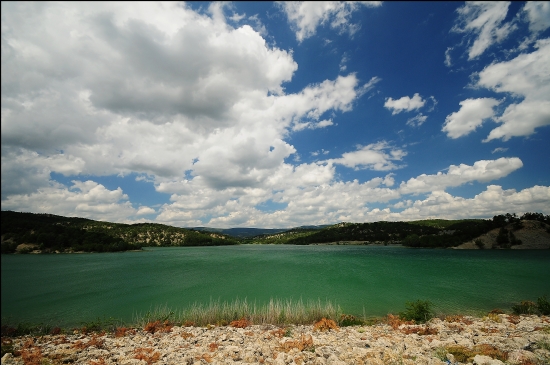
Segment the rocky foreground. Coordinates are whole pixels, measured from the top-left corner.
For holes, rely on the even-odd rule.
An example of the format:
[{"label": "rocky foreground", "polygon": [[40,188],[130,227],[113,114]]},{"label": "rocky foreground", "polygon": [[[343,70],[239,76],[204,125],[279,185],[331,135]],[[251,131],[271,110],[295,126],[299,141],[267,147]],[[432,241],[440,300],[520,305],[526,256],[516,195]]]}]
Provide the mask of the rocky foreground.
[{"label": "rocky foreground", "polygon": [[2,338],[3,348],[10,347],[11,351],[2,357],[2,364],[85,364],[94,365],[117,364],[145,365],[156,364],[372,364],[485,364],[489,365],[506,364],[550,364],[550,318],[546,316],[514,316],[503,314],[491,314],[483,319],[463,316],[450,316],[443,319],[434,319],[423,325],[416,325],[404,322],[390,315],[385,322],[370,326],[335,327],[335,323],[331,321],[320,322],[313,326],[291,326],[283,328],[270,325],[250,325],[245,321],[239,321],[232,326],[214,327],[180,327],[156,322],[143,329],[119,328],[116,333],[84,334],[78,331],[70,335],[52,335],[37,337]]}]

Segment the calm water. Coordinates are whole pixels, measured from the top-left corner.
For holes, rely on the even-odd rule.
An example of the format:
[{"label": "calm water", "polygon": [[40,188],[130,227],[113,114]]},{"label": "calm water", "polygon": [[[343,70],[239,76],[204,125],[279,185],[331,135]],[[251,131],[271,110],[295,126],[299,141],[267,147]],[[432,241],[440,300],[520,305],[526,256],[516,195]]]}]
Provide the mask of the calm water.
[{"label": "calm water", "polygon": [[177,310],[195,302],[242,299],[263,304],[271,298],[329,300],[341,306],[346,313],[380,315],[402,311],[406,301],[421,299],[432,301],[439,312],[475,313],[496,308],[509,309],[512,303],[550,294],[550,251],[451,250],[408,249],[399,247],[341,246],[261,246],[243,245],[226,247],[186,248],[156,248],[141,252],[59,255],[1,255],[1,315],[14,321],[49,322],[71,325],[107,317],[131,320],[134,313],[144,313],[153,308],[166,305]]}]

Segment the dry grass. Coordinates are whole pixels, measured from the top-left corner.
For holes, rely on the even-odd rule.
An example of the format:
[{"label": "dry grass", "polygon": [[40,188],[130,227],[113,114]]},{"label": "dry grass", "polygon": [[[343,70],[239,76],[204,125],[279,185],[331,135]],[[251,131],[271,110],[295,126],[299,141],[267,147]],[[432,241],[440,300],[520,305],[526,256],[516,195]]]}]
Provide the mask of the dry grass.
[{"label": "dry grass", "polygon": [[393,314],[388,314],[385,319],[384,322],[392,327],[392,329],[396,330],[402,325],[412,325],[416,322],[412,321],[407,321],[402,319],[398,316],[392,315]]},{"label": "dry grass", "polygon": [[219,347],[220,346],[216,343],[211,343],[208,345],[210,352],[212,352],[216,351]]},{"label": "dry grass", "polygon": [[103,348],[104,344],[104,340],[100,338],[99,339],[100,335],[96,334],[95,334],[86,342],[84,342],[80,340],[76,341],[72,346],[73,348],[81,350],[94,346],[99,349]]},{"label": "dry grass", "polygon": [[156,321],[147,323],[144,327],[144,331],[154,334],[156,332],[170,332],[174,325],[167,320],[166,319],[163,323],[159,320]]},{"label": "dry grass", "polygon": [[405,327],[399,330],[403,333],[406,334],[413,334],[413,333],[417,334],[421,336],[430,335],[437,335],[438,333],[438,329],[427,326],[414,326],[410,327]]},{"label": "dry grass", "polygon": [[458,362],[466,363],[471,362],[473,358],[477,355],[482,355],[486,356],[503,361],[506,361],[508,357],[508,353],[504,351],[500,350],[494,346],[487,344],[480,344],[482,345],[477,345],[470,349],[466,347],[458,345],[454,346],[450,346],[445,348],[446,352],[452,354]]},{"label": "dry grass", "polygon": [[326,319],[327,318],[322,318],[322,319],[314,324],[314,331],[319,331],[323,332],[328,330],[333,329],[337,332],[339,330],[338,326],[334,320]]},{"label": "dry grass", "polygon": [[203,355],[195,357],[196,360],[201,361],[199,360],[204,360],[208,363],[210,363],[214,360],[212,360],[212,356],[207,353],[204,353]]},{"label": "dry grass", "polygon": [[115,337],[119,338],[128,335],[132,335],[136,334],[136,333],[135,329],[124,327],[117,327],[115,331]]},{"label": "dry grass", "polygon": [[136,348],[134,351],[134,358],[138,360],[143,360],[149,365],[150,365],[156,362],[160,359],[160,353],[156,351],[155,352],[153,348]]},{"label": "dry grass", "polygon": [[21,357],[23,361],[24,365],[42,365],[43,356],[40,348],[34,345],[34,340],[30,339],[25,342],[25,343],[20,353]]},{"label": "dry grass", "polygon": [[241,319],[230,322],[230,326],[236,328],[245,328],[251,325],[251,322],[247,320],[247,319],[243,317]]},{"label": "dry grass", "polygon": [[187,332],[182,332],[181,335],[184,339],[186,339],[194,337],[195,336],[191,333]]},{"label": "dry grass", "polygon": [[332,304],[329,300],[323,303],[319,300],[305,302],[301,300],[290,300],[271,299],[268,303],[260,305],[243,300],[238,299],[232,302],[211,301],[207,304],[196,303],[176,313],[166,307],[159,307],[143,315],[137,314],[132,322],[142,327],[152,322],[158,321],[162,322],[169,318],[172,323],[181,323],[184,327],[197,326],[206,326],[210,324],[226,325],[244,318],[255,324],[271,324],[276,325],[299,324],[310,324],[322,318],[338,319],[343,314],[340,307]]},{"label": "dry grass", "polygon": [[466,318],[462,315],[450,315],[445,317],[445,321],[449,323],[460,323],[464,324],[469,325],[473,324],[473,321]]},{"label": "dry grass", "polygon": [[288,340],[280,344],[279,350],[286,352],[288,352],[293,349],[298,349],[298,351],[310,350],[313,349],[313,339],[311,335],[305,335],[303,333],[299,339],[292,340]]}]

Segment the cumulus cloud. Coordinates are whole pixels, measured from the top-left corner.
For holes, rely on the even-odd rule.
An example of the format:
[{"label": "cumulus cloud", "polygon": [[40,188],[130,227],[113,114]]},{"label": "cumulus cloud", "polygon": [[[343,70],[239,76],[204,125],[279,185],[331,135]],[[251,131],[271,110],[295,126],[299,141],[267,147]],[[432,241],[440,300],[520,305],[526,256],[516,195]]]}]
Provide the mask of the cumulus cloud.
[{"label": "cumulus cloud", "polygon": [[437,191],[430,193],[426,199],[410,202],[410,206],[398,213],[387,212],[375,212],[380,219],[397,220],[412,220],[432,218],[447,219],[482,218],[490,218],[496,215],[514,212],[520,215],[527,212],[542,212],[549,215],[550,209],[550,187],[542,186],[536,186],[518,191],[514,189],[505,190],[499,185],[489,185],[485,190],[471,199],[453,196],[445,191]]},{"label": "cumulus cloud", "polygon": [[485,141],[496,139],[502,139],[506,141],[515,136],[527,136],[534,133],[535,128],[550,125],[550,67],[550,39],[536,41],[536,50],[531,53],[521,54],[509,61],[494,63],[484,68],[478,75],[477,86],[487,88],[500,93],[507,93],[517,97],[524,97],[522,102],[509,104],[502,115],[495,120],[502,124],[491,131]]},{"label": "cumulus cloud", "polygon": [[478,98],[476,99],[467,99],[460,102],[460,110],[447,116],[442,131],[446,132],[448,137],[455,139],[467,135],[472,132],[483,123],[484,120],[491,118],[495,115],[493,108],[501,103],[499,101],[493,98]]},{"label": "cumulus cloud", "polygon": [[392,110],[392,115],[398,114],[403,111],[411,111],[416,110],[424,106],[426,102],[419,94],[420,93],[415,93],[412,98],[405,96],[395,100],[390,97],[385,100],[384,106],[388,109]]},{"label": "cumulus cloud", "polygon": [[529,28],[531,32],[538,33],[543,31],[550,27],[550,4],[546,1],[528,1],[523,8],[528,20],[529,24]]},{"label": "cumulus cloud", "polygon": [[464,33],[474,39],[473,43],[470,47],[468,53],[469,60],[475,59],[485,52],[489,47],[506,39],[510,33],[516,29],[516,25],[511,22],[503,23],[507,13],[510,2],[501,1],[499,2],[468,2],[457,10],[459,16],[455,25],[451,30],[455,32]]},{"label": "cumulus cloud", "polygon": [[500,158],[496,160],[484,160],[476,161],[473,166],[462,164],[458,166],[454,165],[449,166],[447,173],[438,172],[436,175],[429,175],[423,174],[400,184],[399,191],[403,194],[414,194],[444,190],[448,187],[454,187],[462,185],[466,183],[475,181],[482,182],[487,182],[504,177],[523,166],[522,161],[516,157],[511,158]]},{"label": "cumulus cloud", "polygon": [[[121,217],[128,217],[134,215],[136,211],[128,200],[128,196],[119,188],[115,190],[108,190],[102,185],[92,181],[79,181],[75,180],[70,188],[68,188],[60,184],[56,184],[52,186],[40,188],[36,191],[30,194],[17,194],[11,195],[2,201],[2,208],[8,210],[13,210],[40,213],[47,213],[75,217],[83,217],[101,221],[124,222],[125,218],[121,219]],[[142,207],[142,211],[147,208]]]},{"label": "cumulus cloud", "polygon": [[393,147],[386,141],[376,143],[367,145],[368,146],[358,146],[357,151],[344,153],[341,158],[327,160],[328,163],[340,164],[357,170],[362,169],[371,169],[377,171],[384,171],[397,169],[403,167],[395,164],[393,161],[400,161],[408,154],[401,149]]},{"label": "cumulus cloud", "polygon": [[348,33],[352,35],[359,29],[360,25],[352,23],[350,19],[353,12],[357,11],[361,6],[374,7],[381,6],[382,1],[348,1],[344,2],[330,1],[298,1],[294,2],[284,2],[280,3],[287,16],[288,20],[296,34],[296,38],[300,42],[314,35],[318,26],[330,22],[330,27],[341,33]]}]

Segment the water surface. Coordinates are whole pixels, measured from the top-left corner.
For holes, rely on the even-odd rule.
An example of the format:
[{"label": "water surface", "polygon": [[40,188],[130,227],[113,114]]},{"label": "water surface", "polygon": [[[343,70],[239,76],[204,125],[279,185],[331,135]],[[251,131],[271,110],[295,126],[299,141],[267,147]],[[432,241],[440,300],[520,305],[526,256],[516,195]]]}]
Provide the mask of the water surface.
[{"label": "water surface", "polygon": [[196,302],[208,303],[211,299],[232,301],[245,298],[250,302],[265,303],[271,298],[329,300],[341,306],[345,312],[359,315],[376,316],[402,311],[406,301],[420,299],[432,301],[438,311],[448,313],[476,313],[496,308],[509,309],[512,303],[550,294],[550,250],[453,250],[409,249],[400,247],[240,245],[220,247],[150,248],[143,252],[41,255],[1,255],[1,315],[14,321],[51,322],[71,325],[100,318],[117,318],[130,321],[134,315],[164,305],[177,310]]}]

